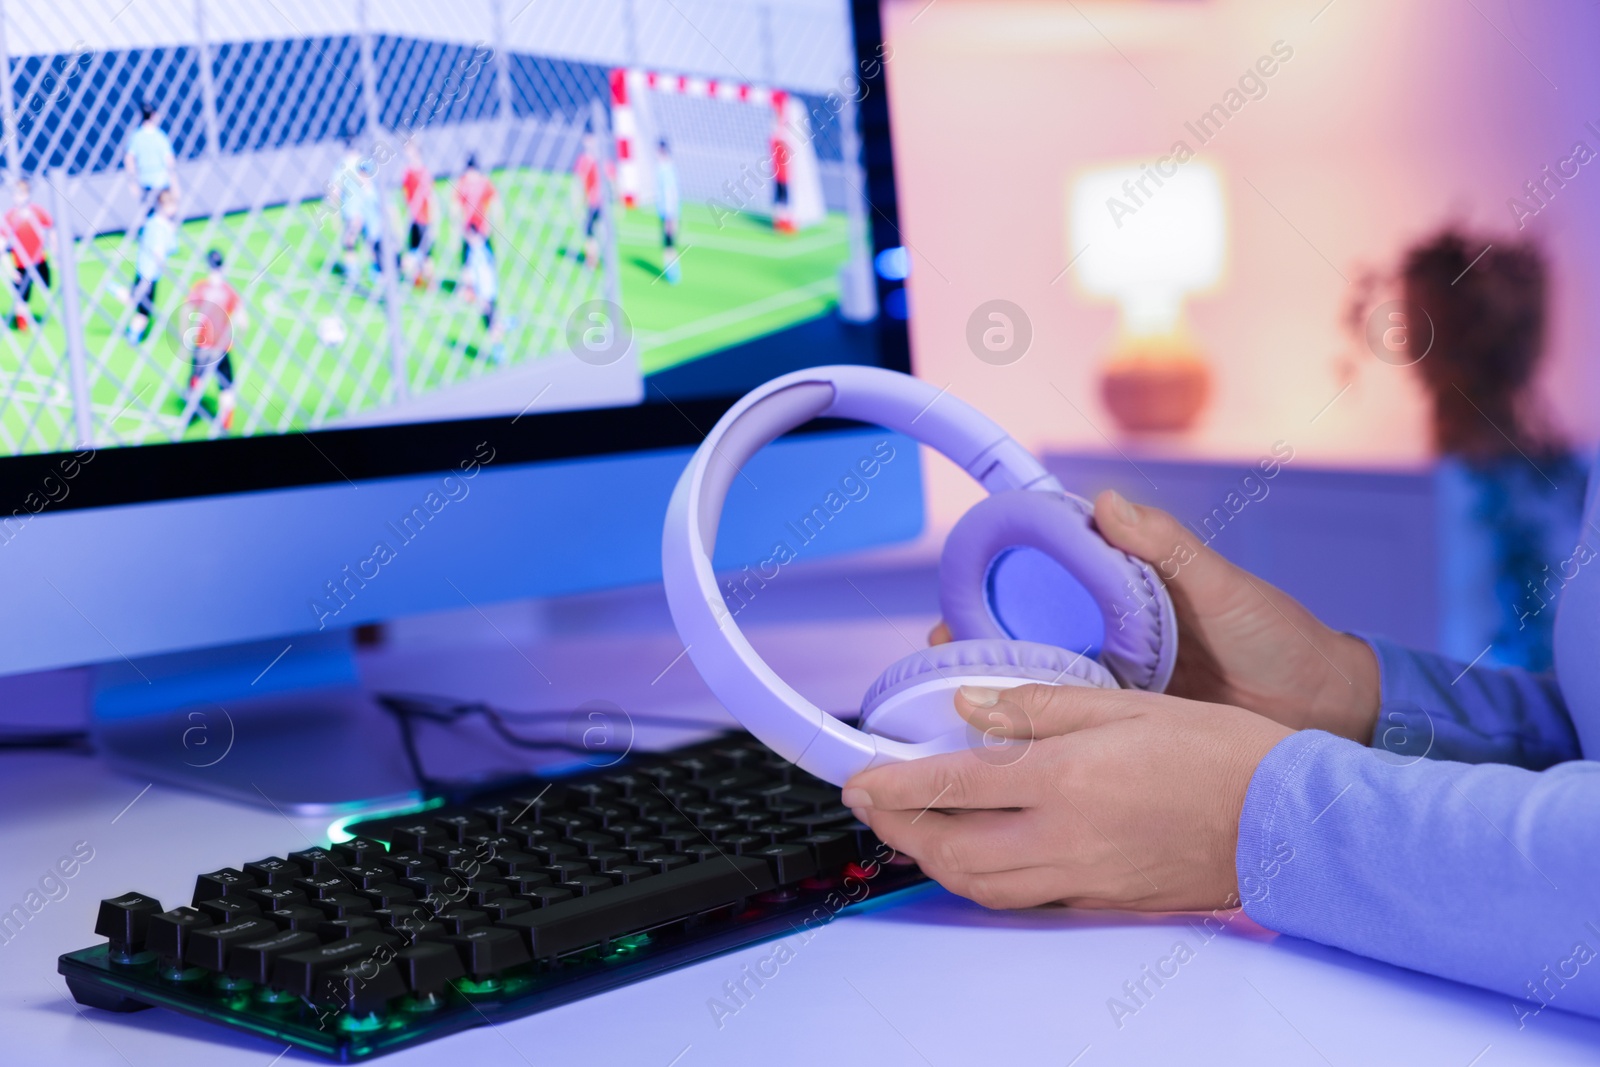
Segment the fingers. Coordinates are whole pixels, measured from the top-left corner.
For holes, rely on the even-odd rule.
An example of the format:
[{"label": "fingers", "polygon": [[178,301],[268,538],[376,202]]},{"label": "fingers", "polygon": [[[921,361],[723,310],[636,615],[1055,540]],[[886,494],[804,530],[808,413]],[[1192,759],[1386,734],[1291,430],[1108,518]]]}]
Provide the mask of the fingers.
[{"label": "fingers", "polygon": [[955,706],[959,714],[986,738],[1037,739],[1075,732],[1142,713],[1148,704],[1148,694],[1132,690],[1110,690],[1080,685],[1030,684],[1002,690],[963,686],[956,691]]},{"label": "fingers", "polygon": [[848,781],[841,796],[846,807],[868,811],[908,811],[914,814],[936,807],[946,809],[1029,807],[1037,798],[1035,785],[1005,766],[997,766],[983,760],[976,752],[969,750],[881,766],[861,772]]},{"label": "fingers", "polygon": [[929,632],[928,639],[930,646],[935,646],[951,642],[954,638],[947,623],[942,620]]},{"label": "fingers", "polygon": [[867,811],[874,834],[899,853],[913,858],[930,876],[941,877],[946,874],[975,874],[1018,869],[1037,863],[1042,827],[1033,811],[982,810],[951,813],[940,811],[895,811],[874,809]]},{"label": "fingers", "polygon": [[1239,594],[1244,573],[1206,545],[1189,529],[1170,514],[1158,508],[1133,504],[1112,490],[1105,490],[1095,500],[1095,523],[1101,534],[1110,544],[1150,564],[1170,589],[1197,604],[1213,604]]}]

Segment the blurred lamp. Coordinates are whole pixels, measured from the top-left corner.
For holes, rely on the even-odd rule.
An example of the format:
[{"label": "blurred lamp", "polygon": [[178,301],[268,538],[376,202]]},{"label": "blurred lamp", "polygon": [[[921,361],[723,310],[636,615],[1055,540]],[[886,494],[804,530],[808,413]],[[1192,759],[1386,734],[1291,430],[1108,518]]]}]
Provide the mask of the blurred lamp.
[{"label": "blurred lamp", "polygon": [[1203,354],[1190,338],[1182,312],[1186,296],[1212,288],[1221,280],[1226,250],[1226,213],[1218,171],[1202,161],[1177,162],[1169,156],[1155,164],[1099,168],[1079,174],[1070,191],[1069,256],[1076,256],[1077,283],[1088,296],[1116,300],[1121,310],[1120,335],[1105,368],[1101,386],[1107,407],[1125,430],[1138,432],[1187,430],[1207,400],[1210,376]]}]

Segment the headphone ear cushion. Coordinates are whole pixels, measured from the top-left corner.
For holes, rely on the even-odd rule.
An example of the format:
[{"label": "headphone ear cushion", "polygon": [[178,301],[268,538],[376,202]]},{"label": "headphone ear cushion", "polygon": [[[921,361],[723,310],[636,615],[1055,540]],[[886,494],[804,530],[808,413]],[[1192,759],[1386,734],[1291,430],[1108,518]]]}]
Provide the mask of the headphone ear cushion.
[{"label": "headphone ear cushion", "polygon": [[1027,641],[982,639],[952,641],[907,655],[887,668],[868,689],[862,703],[863,720],[887,700],[931,676],[942,675],[1022,679],[1047,684],[1079,684],[1111,689],[1119,688],[1117,681],[1106,668],[1092,658],[1056,647]]},{"label": "headphone ear cushion", "polygon": [[[1056,643],[1064,638],[1050,622],[1049,614],[1081,591],[1099,609],[1105,626],[1099,659],[1124,686],[1162,692],[1170,679],[1177,652],[1177,623],[1171,599],[1153,568],[1109,545],[1092,525],[1093,505],[1079,497],[1058,491],[1012,490],[994,494],[967,511],[946,539],[940,565],[940,599],[942,615],[956,640],[995,639]],[[1037,563],[1048,569],[1051,561],[1066,573],[1057,584],[1048,582],[1049,575],[1039,571],[1010,608],[997,593],[997,573],[1003,568]],[[1031,549],[1048,559],[1015,550]]]}]

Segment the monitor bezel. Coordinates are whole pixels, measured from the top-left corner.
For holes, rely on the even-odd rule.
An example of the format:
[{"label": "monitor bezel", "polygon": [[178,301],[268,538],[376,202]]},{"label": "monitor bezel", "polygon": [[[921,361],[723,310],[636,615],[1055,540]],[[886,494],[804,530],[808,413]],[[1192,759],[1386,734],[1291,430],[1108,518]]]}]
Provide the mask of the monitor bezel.
[{"label": "monitor bezel", "polygon": [[[739,395],[673,399],[645,380],[656,395],[631,406],[300,432],[191,442],[112,447],[0,457],[0,522],[7,516],[103,507],[393,478],[450,469],[484,440],[494,439],[498,464],[526,464],[695,446]],[[850,0],[859,87],[856,103],[873,255],[901,244],[885,70],[888,61],[878,0]],[[880,312],[874,323],[882,366],[911,372],[907,321]],[[880,309],[898,283],[876,276]],[[825,431],[846,425],[836,420],[817,420],[799,432]],[[68,492],[54,491],[68,469],[74,472]]]}]

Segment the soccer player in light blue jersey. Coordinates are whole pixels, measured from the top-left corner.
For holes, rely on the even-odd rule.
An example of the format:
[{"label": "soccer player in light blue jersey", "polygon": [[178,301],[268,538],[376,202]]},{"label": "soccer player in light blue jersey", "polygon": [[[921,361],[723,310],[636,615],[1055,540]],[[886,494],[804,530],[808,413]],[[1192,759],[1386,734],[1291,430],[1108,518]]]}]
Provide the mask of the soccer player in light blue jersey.
[{"label": "soccer player in light blue jersey", "polygon": [[681,277],[679,262],[678,235],[681,212],[681,189],[677,170],[667,139],[659,140],[655,169],[656,189],[656,210],[661,222],[664,253],[664,268],[662,276],[669,284],[677,284]]},{"label": "soccer player in light blue jersey", "polygon": [[176,196],[179,192],[176,171],[176,158],[172,142],[159,125],[156,108],[148,102],[140,105],[141,123],[132,134],[124,160],[124,165],[130,177],[131,188],[139,202],[141,216],[146,219],[155,214],[159,195],[168,189]]}]

